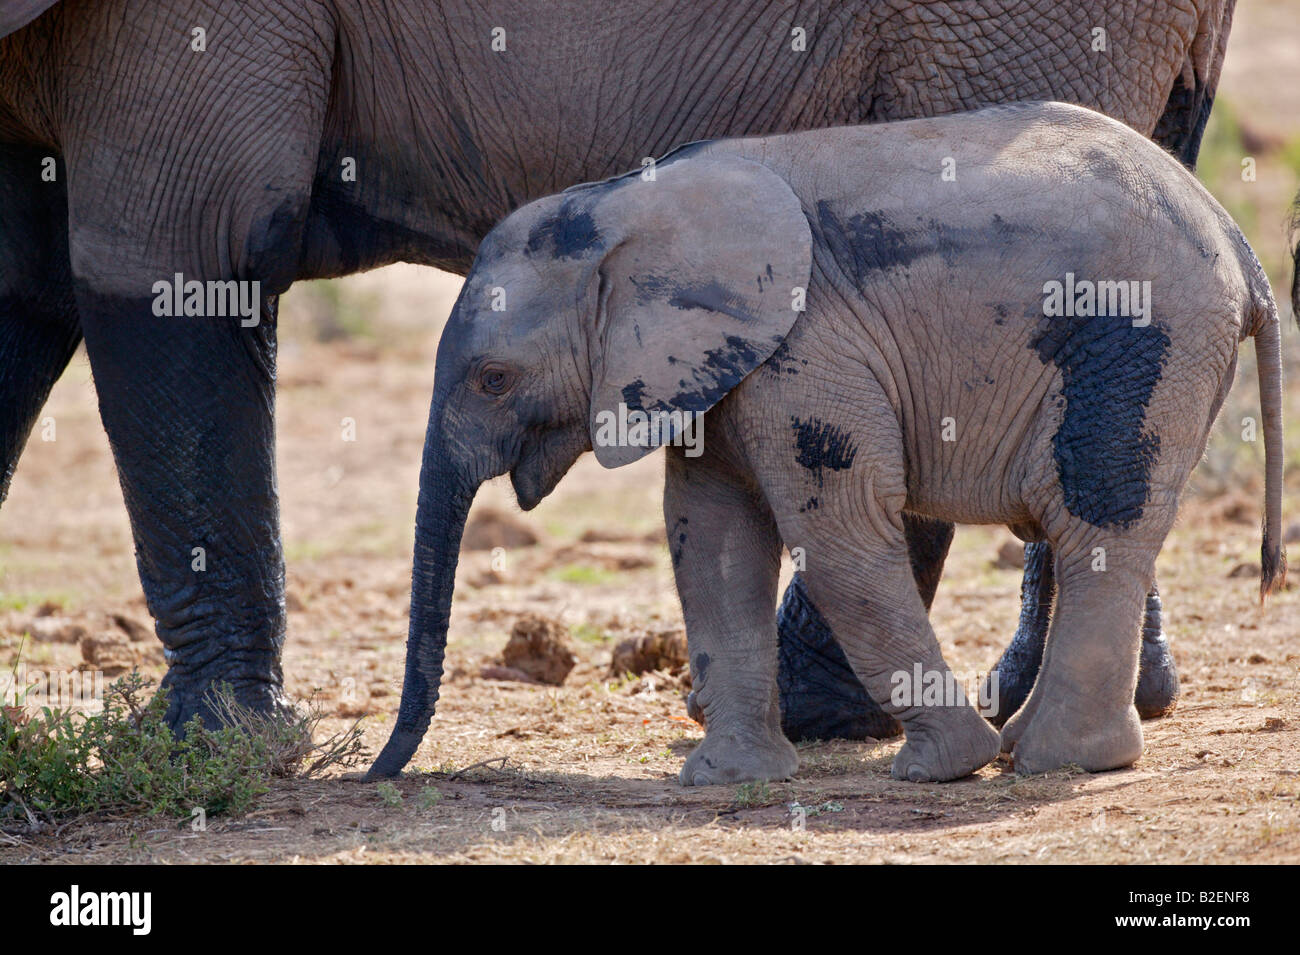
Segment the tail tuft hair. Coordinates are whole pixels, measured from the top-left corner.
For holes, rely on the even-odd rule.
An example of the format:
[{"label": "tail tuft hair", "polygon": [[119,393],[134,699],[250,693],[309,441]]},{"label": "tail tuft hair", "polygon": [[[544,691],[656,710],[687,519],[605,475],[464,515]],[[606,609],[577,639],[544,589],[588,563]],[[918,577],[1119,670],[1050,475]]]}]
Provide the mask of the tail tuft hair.
[{"label": "tail tuft hair", "polygon": [[1261,551],[1261,572],[1260,595],[1261,604],[1270,595],[1281,591],[1285,584],[1287,573],[1287,559],[1285,549],[1272,539],[1267,529],[1264,529]]}]

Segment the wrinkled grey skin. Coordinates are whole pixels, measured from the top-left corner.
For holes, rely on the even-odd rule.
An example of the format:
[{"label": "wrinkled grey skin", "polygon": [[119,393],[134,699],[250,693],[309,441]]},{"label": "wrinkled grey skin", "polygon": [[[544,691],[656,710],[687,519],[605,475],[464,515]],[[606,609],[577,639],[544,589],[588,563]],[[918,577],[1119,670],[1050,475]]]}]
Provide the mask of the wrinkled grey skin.
[{"label": "wrinkled grey skin", "polygon": [[[636,173],[531,203],[507,218],[485,239],[439,348],[422,487],[413,609],[411,637],[399,723],[371,775],[394,774],[413,752],[434,708],[464,512],[482,481],[508,472],[523,509],[535,506],[588,447],[607,468],[638,459],[652,448],[602,439],[601,417],[621,404],[653,412],[703,412],[703,454],[668,447],[664,514],[706,736],[680,772],[684,785],[785,778],[797,770],[797,753],[781,731],[776,692],[777,636],[773,618],[781,546],[804,549],[806,585],[874,701],[903,725],[907,738],[892,767],[895,777],[923,782],[961,778],[1006,751],[1023,774],[1074,764],[1093,772],[1132,764],[1142,752],[1142,732],[1134,702],[1142,613],[1158,553],[1233,377],[1239,339],[1256,336],[1267,472],[1261,594],[1281,585],[1281,377],[1277,314],[1265,276],[1233,221],[1184,168],[1129,128],[1088,110],[1060,104],[1021,104],[948,117],[688,146],[659,164],[653,182]],[[950,675],[912,576],[903,513],[954,522],[1001,523],[1053,546],[1058,599],[1041,671],[1025,707],[998,734],[960,694],[943,702],[895,696],[897,674]],[[1149,322],[1120,312],[1118,302],[1096,317],[1045,317],[1044,284],[1073,272],[1081,279],[1150,281]],[[945,156],[955,159],[956,181],[942,181]]]},{"label": "wrinkled grey skin", "polygon": [[[762,6],[701,0],[438,3],[425,0],[133,0],[9,0],[0,11],[0,498],[48,391],[83,337],[131,519],[143,590],[168,657],[172,723],[206,712],[205,690],[228,681],[244,705],[268,711],[280,698],[285,612],[274,453],[275,302],[295,279],[339,275],[400,260],[465,271],[488,228],[526,200],[623,169],[690,139],[757,134],[950,112],[993,102],[1052,97],[1094,105],[1193,160],[1215,88],[1231,18],[1232,0],[994,2],[946,7],[896,0]],[[189,279],[261,282],[261,322],[251,329],[212,319],[155,319],[150,310],[153,283],[179,272]],[[1092,50],[1097,25],[1107,30],[1107,52]],[[194,28],[206,29],[206,52],[192,50]],[[54,182],[41,177],[46,156],[58,161]],[[792,50],[794,26],[805,30],[807,49]],[[491,48],[497,26],[505,28],[506,51]],[[194,548],[206,552],[206,571],[192,569]],[[341,176],[347,159],[355,160],[355,182]]]}]

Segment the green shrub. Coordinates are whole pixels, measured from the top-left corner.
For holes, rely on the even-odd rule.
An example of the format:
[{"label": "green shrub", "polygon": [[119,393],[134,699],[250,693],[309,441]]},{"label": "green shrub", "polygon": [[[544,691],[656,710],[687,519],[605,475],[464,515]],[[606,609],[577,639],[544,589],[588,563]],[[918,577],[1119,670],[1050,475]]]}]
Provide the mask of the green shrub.
[{"label": "green shrub", "polygon": [[126,813],[186,817],[199,807],[209,815],[246,812],[276,776],[314,776],[330,765],[352,766],[364,759],[357,725],[317,745],[311,735],[321,716],[317,712],[285,718],[256,715],[235,701],[228,686],[217,689],[209,700],[226,725],[210,730],[198,717],[190,721],[179,738],[165,722],[166,693],[161,691],[145,700],[152,683],[134,672],[107,687],[102,713],[84,714],[48,707],[31,714],[22,705],[0,706],[0,821],[25,818],[29,824],[86,814]]}]

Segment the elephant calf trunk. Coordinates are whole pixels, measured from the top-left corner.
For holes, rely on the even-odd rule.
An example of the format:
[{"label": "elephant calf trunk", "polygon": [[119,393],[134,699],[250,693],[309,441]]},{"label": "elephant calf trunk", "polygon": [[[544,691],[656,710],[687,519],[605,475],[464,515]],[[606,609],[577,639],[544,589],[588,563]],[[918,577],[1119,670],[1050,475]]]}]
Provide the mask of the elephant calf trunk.
[{"label": "elephant calf trunk", "polygon": [[422,474],[414,553],[411,611],[402,694],[397,721],[388,741],[365,778],[372,780],[397,776],[416,752],[430,724],[439,693],[461,537],[473,494],[463,492],[458,478],[436,465],[439,454],[426,452],[426,462]]}]

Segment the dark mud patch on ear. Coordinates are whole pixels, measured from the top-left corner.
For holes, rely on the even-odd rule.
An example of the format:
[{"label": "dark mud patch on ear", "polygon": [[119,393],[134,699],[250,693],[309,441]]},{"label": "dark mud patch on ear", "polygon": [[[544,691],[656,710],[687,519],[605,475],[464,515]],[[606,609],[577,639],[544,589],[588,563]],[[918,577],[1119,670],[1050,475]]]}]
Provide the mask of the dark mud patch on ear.
[{"label": "dark mud patch on ear", "polygon": [[699,309],[723,314],[745,324],[752,324],[756,320],[746,299],[737,292],[714,281],[690,285],[685,285],[671,277],[649,273],[633,276],[629,279],[636,289],[637,302],[643,305],[662,300],[672,307],[681,310]]},{"label": "dark mud patch on ear", "polygon": [[767,369],[778,375],[798,376],[800,367],[808,364],[808,359],[795,359],[788,344],[783,341],[764,364]]},{"label": "dark mud patch on ear", "polygon": [[643,380],[639,379],[623,387],[622,392],[623,401],[629,410],[635,410],[644,411],[644,394],[646,386]]},{"label": "dark mud patch on ear", "polygon": [[1106,316],[1087,318],[1044,318],[1029,344],[1043,364],[1052,363],[1061,371],[1063,416],[1052,446],[1067,511],[1097,527],[1130,527],[1141,518],[1150,496],[1150,476],[1160,451],[1160,436],[1144,431],[1146,412],[1157,383],[1161,380],[1170,345],[1170,337],[1158,323],[1136,329],[1129,317]]},{"label": "dark mud patch on ear", "polygon": [[572,202],[565,201],[558,212],[536,224],[530,232],[525,252],[531,255],[548,249],[556,258],[565,259],[578,257],[591,250],[602,246],[602,235],[588,211],[575,208]]},{"label": "dark mud patch on ear", "polygon": [[764,355],[755,344],[738,336],[728,336],[723,347],[706,350],[702,364],[693,370],[694,382],[675,395],[666,403],[658,402],[655,408],[664,410],[677,409],[689,412],[704,412],[712,407],[763,362]]},{"label": "dark mud patch on ear", "polygon": [[814,418],[806,422],[792,416],[791,421],[797,450],[796,461],[815,476],[819,489],[823,484],[823,470],[837,471],[850,468],[856,456],[857,450],[848,432],[836,426],[825,424],[819,419]]},{"label": "dark mud patch on ear", "polygon": [[737,293],[716,282],[709,282],[702,284],[677,288],[669,299],[668,304],[680,310],[700,309],[720,313],[744,323],[751,323],[755,321],[755,317],[749,309],[746,300]]}]

